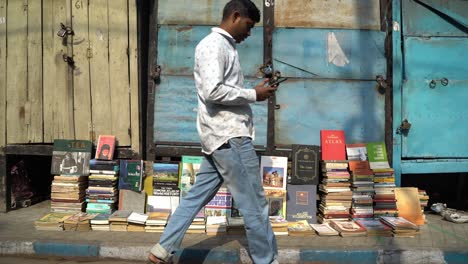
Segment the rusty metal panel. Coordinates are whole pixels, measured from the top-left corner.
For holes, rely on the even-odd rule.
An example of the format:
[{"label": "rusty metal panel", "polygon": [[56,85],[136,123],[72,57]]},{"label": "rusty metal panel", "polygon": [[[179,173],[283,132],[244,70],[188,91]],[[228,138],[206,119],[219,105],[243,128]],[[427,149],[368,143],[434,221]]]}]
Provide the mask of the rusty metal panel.
[{"label": "rusty metal panel", "polygon": [[[224,5],[229,1],[225,0],[219,1],[213,0],[160,0],[158,3],[158,24],[168,25],[217,25],[221,22]],[[252,0],[262,12],[263,5],[261,0]],[[260,26],[262,22],[262,18],[260,18]]]},{"label": "rusty metal panel", "polygon": [[371,29],[380,30],[380,1],[374,0],[329,0],[325,1],[319,0],[284,0],[280,1],[275,1],[275,27],[293,27],[316,28],[333,28],[356,29]]},{"label": "rusty metal panel", "polygon": [[[211,27],[207,26],[161,26],[159,30],[158,41],[158,56],[157,60],[162,70],[162,75],[193,75],[194,57],[195,48],[199,41],[211,32]],[[250,37],[242,43],[237,45],[240,61],[243,71],[246,76],[255,76],[263,63],[262,51],[263,47],[263,28],[257,27],[253,29]]]},{"label": "rusty metal panel", "polygon": [[275,143],[283,145],[296,144],[303,144],[320,145],[320,138],[319,131],[323,129],[344,129],[347,143],[384,141],[384,96],[377,91],[374,81],[342,81],[303,79],[294,79],[282,83],[276,95],[276,102],[279,107],[276,111],[275,136]]},{"label": "rusty metal panel", "polygon": [[[402,0],[403,7],[402,8],[404,35],[411,36],[468,36],[468,30],[466,26],[458,25],[460,21],[459,19],[453,19],[464,15],[466,20],[468,12],[468,1],[452,0],[419,1],[409,0]],[[441,10],[435,9],[424,3],[426,2],[431,3],[435,6],[439,6]],[[452,16],[449,15],[452,11]]]},{"label": "rusty metal panel", "polygon": [[468,139],[466,135],[467,130],[468,110],[466,103],[468,99],[468,78],[466,62],[468,58],[467,52],[468,48],[468,38],[445,38],[441,37],[428,39],[416,37],[406,37],[404,42],[405,74],[406,79],[403,86],[402,99],[402,120],[407,119],[412,126],[402,138],[402,157],[444,158],[468,157]]},{"label": "rusty metal panel", "polygon": [[[154,142],[172,142],[199,143],[199,137],[196,128],[197,104],[198,106],[195,84],[192,77],[184,76],[162,76],[160,85],[156,88],[155,95],[154,124]],[[254,116],[254,122],[256,134],[254,144],[265,146],[266,142],[267,112],[267,102],[258,102],[254,104],[251,104]],[[259,81],[259,79],[253,78],[246,78],[245,83],[245,87],[254,87]]]},{"label": "rusty metal panel", "polygon": [[290,29],[280,28],[275,30],[273,38],[273,61],[277,70],[281,71],[283,76],[306,78],[368,79],[375,79],[377,75],[386,76],[386,61],[384,47],[385,33],[379,31],[357,30],[338,30],[316,29]]}]

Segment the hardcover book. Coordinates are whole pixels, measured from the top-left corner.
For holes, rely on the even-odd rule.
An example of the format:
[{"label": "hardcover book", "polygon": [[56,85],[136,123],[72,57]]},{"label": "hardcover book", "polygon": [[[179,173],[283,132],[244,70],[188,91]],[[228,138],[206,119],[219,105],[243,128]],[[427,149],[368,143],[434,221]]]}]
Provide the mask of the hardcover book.
[{"label": "hardcover book", "polygon": [[319,182],[319,171],[320,147],[311,145],[301,145],[293,144],[292,147],[291,179],[291,184],[310,184],[317,185]]},{"label": "hardcover book", "polygon": [[143,174],[144,169],[142,160],[120,160],[119,186],[119,189],[133,190],[134,191],[140,192],[143,188],[142,184]]},{"label": "hardcover book", "polygon": [[112,160],[113,158],[115,147],[116,137],[113,135],[99,135],[96,151],[95,159],[102,160]]},{"label": "hardcover book", "polygon": [[316,185],[297,185],[287,184],[287,194],[286,209],[287,207],[286,218],[287,220],[293,222],[297,221],[306,220],[310,224],[316,224],[316,217],[317,209],[316,205],[317,201],[316,197],[317,187]]},{"label": "hardcover book", "polygon": [[367,143],[366,147],[367,149],[368,158],[371,170],[372,169],[381,169],[390,168],[387,155],[385,143],[383,142],[376,142],[372,143]]},{"label": "hardcover book", "polygon": [[344,130],[321,130],[320,133],[321,151],[322,151],[321,155],[322,160],[346,160],[345,137]]},{"label": "hardcover book", "polygon": [[153,167],[153,195],[160,196],[175,196],[180,197],[179,180],[179,163],[161,162],[154,162]]},{"label": "hardcover book", "polygon": [[56,175],[89,175],[89,164],[91,156],[92,146],[92,142],[85,140],[77,140],[55,139],[54,142],[53,148],[51,170],[51,174]]},{"label": "hardcover book", "polygon": [[287,157],[267,156],[261,156],[260,171],[262,179],[263,187],[266,189],[277,189],[284,190],[286,189],[287,171],[287,167],[288,159]]}]

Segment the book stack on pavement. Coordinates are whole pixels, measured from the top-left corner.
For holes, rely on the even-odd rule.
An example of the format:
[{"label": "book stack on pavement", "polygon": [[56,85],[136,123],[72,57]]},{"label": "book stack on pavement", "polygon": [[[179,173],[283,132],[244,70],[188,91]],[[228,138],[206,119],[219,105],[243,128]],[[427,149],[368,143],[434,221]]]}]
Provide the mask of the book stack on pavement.
[{"label": "book stack on pavement", "polygon": [[51,174],[55,175],[52,183],[51,194],[51,212],[67,212],[74,213],[83,211],[85,206],[85,190],[87,186],[87,175],[89,175],[89,164],[92,148],[92,142],[85,140],[75,140],[58,139],[54,140],[51,169]]},{"label": "book stack on pavement", "polygon": [[330,226],[339,232],[339,235],[343,237],[354,236],[366,236],[366,229],[363,227],[357,224],[354,220],[340,221],[333,220],[330,222]]},{"label": "book stack on pavement", "polygon": [[320,224],[311,224],[311,226],[316,232],[319,236],[338,236],[339,234],[339,232],[331,227],[329,223],[324,223]]},{"label": "book stack on pavement", "polygon": [[384,224],[379,220],[356,220],[357,224],[363,227],[367,230],[367,236],[392,236],[392,229],[388,226]]},{"label": "book stack on pavement", "polygon": [[319,186],[320,198],[318,221],[320,223],[325,223],[331,221],[332,219],[339,220],[347,220],[350,216],[350,210],[352,203],[352,196],[353,194],[350,187],[350,175],[348,171],[348,163],[346,160],[336,161],[325,160],[321,162],[323,175],[321,183]]},{"label": "book stack on pavement", "polygon": [[88,204],[86,210],[89,213],[112,214],[117,209],[118,193],[117,185],[118,181],[119,163],[117,160],[98,160],[94,159],[90,161],[90,170],[92,174],[88,178],[88,188],[86,191],[86,200]]},{"label": "book stack on pavement", "polygon": [[56,175],[52,181],[51,192],[51,212],[58,212],[73,213],[85,211],[84,210],[86,206],[85,199],[85,191],[87,187],[88,182],[86,176],[60,175]]},{"label": "book stack on pavement", "polygon": [[288,235],[291,236],[313,236],[316,234],[314,229],[311,226],[307,220],[299,220],[301,221],[292,222],[288,222]]},{"label": "book stack on pavement", "polygon": [[386,224],[392,228],[393,236],[398,237],[413,237],[419,234],[419,227],[406,219],[402,217],[381,216],[380,220],[385,224]]},{"label": "book stack on pavement", "polygon": [[121,231],[126,232],[127,230],[128,222],[128,218],[132,212],[130,211],[117,210],[109,216],[110,230],[111,231]]},{"label": "book stack on pavement", "polygon": [[355,161],[349,161],[349,166],[351,173],[351,179],[353,195],[352,201],[351,216],[354,220],[361,219],[371,219],[374,217],[373,210],[374,183],[374,175],[372,170],[370,170],[369,162],[366,160],[362,161],[353,160]]},{"label": "book stack on pavement", "polygon": [[132,232],[145,232],[145,225],[148,218],[148,215],[146,214],[134,212],[132,212],[129,216],[127,220],[128,222],[127,231]]},{"label": "book stack on pavement", "polygon": [[373,172],[374,176],[374,217],[378,218],[382,216],[398,216],[397,203],[395,193],[395,181],[394,170],[389,166],[387,155],[385,142],[373,142],[371,143],[367,143],[366,146],[370,167]]},{"label": "book stack on pavement", "polygon": [[72,215],[71,213],[62,213],[52,212],[44,215],[34,222],[35,228],[37,230],[45,230],[50,231],[48,230],[57,231],[62,231],[63,229],[64,220]]},{"label": "book stack on pavement", "polygon": [[111,215],[107,214],[98,214],[98,215],[91,219],[90,218],[91,230],[96,231],[110,231],[109,216]]},{"label": "book stack on pavement", "polygon": [[348,170],[348,162],[346,159],[345,136],[343,130],[320,130],[320,138],[322,155],[321,160],[321,169],[322,177],[319,189],[321,201],[319,207],[319,214],[317,218],[319,223],[326,223],[332,220],[347,220],[350,216],[350,209],[352,201],[352,195],[350,179],[350,174]]},{"label": "book stack on pavement", "polygon": [[288,221],[284,218],[281,216],[270,216],[269,218],[270,222],[273,232],[276,236],[283,235],[288,235]]},{"label": "book stack on pavement", "polygon": [[88,213],[80,212],[72,215],[64,220],[64,230],[67,231],[90,231],[91,229],[90,223],[90,219],[92,219],[98,215],[99,214],[93,213]]},{"label": "book stack on pavement", "polygon": [[222,235],[227,233],[227,218],[224,214],[224,216],[215,216],[211,215],[206,217],[206,234],[209,235]]},{"label": "book stack on pavement", "polygon": [[161,233],[163,232],[169,218],[171,214],[170,210],[165,212],[148,212],[148,217],[145,223],[145,232],[150,232]]}]

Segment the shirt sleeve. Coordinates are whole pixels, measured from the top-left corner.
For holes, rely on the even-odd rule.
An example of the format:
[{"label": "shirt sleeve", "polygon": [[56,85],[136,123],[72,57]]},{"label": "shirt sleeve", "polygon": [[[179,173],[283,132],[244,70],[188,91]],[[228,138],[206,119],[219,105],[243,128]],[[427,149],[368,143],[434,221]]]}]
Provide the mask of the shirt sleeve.
[{"label": "shirt sleeve", "polygon": [[224,48],[217,45],[212,46],[200,47],[196,49],[195,59],[198,69],[198,73],[201,83],[202,96],[204,97],[205,101],[212,103],[228,105],[240,105],[256,102],[256,93],[254,89],[246,89],[242,87],[227,85],[224,81],[224,73],[228,55]]}]

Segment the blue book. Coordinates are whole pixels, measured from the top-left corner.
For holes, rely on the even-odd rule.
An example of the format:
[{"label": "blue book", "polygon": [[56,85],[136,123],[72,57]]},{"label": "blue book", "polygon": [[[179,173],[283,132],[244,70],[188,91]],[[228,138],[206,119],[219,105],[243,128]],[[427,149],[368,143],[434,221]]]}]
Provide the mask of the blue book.
[{"label": "blue book", "polygon": [[286,216],[286,220],[293,222],[303,220],[307,220],[309,224],[315,224],[317,220],[316,218],[317,208],[317,199],[316,201],[317,185],[296,185],[288,184],[287,187]]}]

